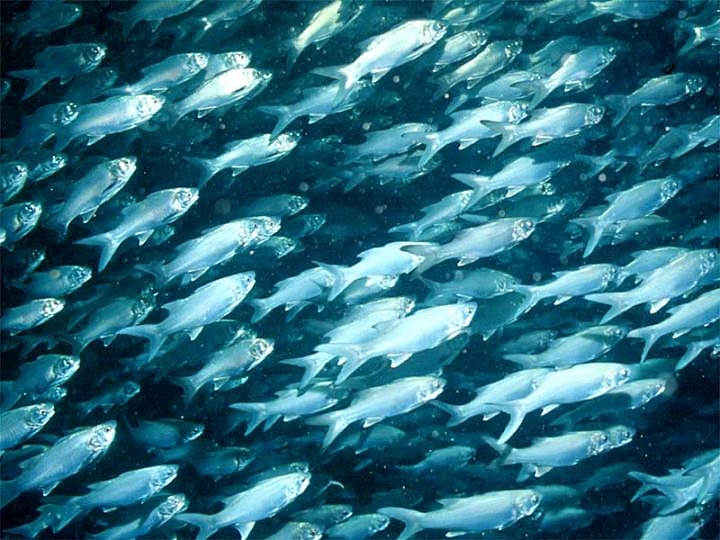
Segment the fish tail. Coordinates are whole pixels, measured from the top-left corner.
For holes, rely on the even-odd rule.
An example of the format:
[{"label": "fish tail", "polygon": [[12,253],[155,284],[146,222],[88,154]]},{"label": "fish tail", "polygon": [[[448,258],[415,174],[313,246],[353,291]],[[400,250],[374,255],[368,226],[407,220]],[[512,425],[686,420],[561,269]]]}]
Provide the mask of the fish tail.
[{"label": "fish tail", "polygon": [[354,85],[357,81],[357,78],[344,66],[330,66],[326,67],[321,67],[311,70],[311,72],[321,76],[335,79],[341,82],[334,100],[334,105],[340,104],[347,96]]},{"label": "fish tail", "polygon": [[503,355],[504,359],[509,361],[520,365],[526,368],[532,367],[535,363],[536,359],[536,356],[532,354],[523,354],[517,353],[515,354],[509,354]]},{"label": "fish tail", "polygon": [[333,277],[333,284],[328,294],[327,301],[332,301],[338,296],[350,285],[351,281],[348,280],[344,271],[346,267],[339,265],[330,264],[314,261],[315,264],[332,275]]},{"label": "fish tail", "polygon": [[275,307],[266,299],[258,299],[250,299],[248,302],[253,308],[254,312],[251,319],[251,323],[255,323],[261,320],[269,314]]},{"label": "fish tail", "polygon": [[168,277],[161,263],[151,263],[149,264],[136,264],[135,268],[143,272],[151,275],[156,278],[157,285],[162,287],[168,284]]},{"label": "fish tail", "polygon": [[316,353],[303,357],[281,360],[281,363],[297,366],[306,369],[299,384],[300,388],[305,388],[318,373],[320,373],[327,363],[334,358],[334,355],[326,353]]},{"label": "fish tail", "polygon": [[129,335],[142,338],[149,340],[148,353],[148,361],[153,359],[166,339],[167,336],[159,332],[157,324],[148,324],[142,325],[128,327],[120,330],[115,333],[122,335]]},{"label": "fish tail", "polygon": [[500,442],[487,435],[481,435],[481,439],[489,446],[499,454],[499,457],[494,461],[494,466],[501,466],[504,464],[513,448],[508,445]]},{"label": "fish tail", "polygon": [[631,108],[628,100],[626,96],[618,95],[610,95],[605,98],[607,105],[614,111],[615,115],[612,124],[613,128],[621,123]]},{"label": "fish tail", "polygon": [[105,233],[75,241],[76,244],[95,246],[101,247],[101,254],[98,265],[98,271],[103,271],[107,266],[109,262],[118,248],[121,242],[110,233]]},{"label": "fish tail", "polygon": [[184,522],[197,526],[199,530],[195,540],[206,540],[214,533],[216,529],[213,525],[212,517],[204,514],[192,513],[181,513],[173,517],[176,520]]},{"label": "fish tail", "polygon": [[196,381],[193,376],[188,376],[186,377],[173,377],[169,378],[170,382],[176,385],[182,389],[183,396],[183,400],[185,407],[189,406],[199,389]]},{"label": "fish tail", "polygon": [[695,48],[701,43],[707,39],[701,27],[692,27],[688,29],[691,33],[687,41],[683,45],[678,52],[678,56],[681,56],[685,54]]},{"label": "fish tail", "polygon": [[22,79],[27,81],[27,86],[21,99],[23,101],[31,97],[41,89],[49,82],[46,78],[42,76],[41,71],[36,69],[28,69],[24,70],[17,70],[7,73],[11,76]]},{"label": "fish tail", "polygon": [[183,156],[184,160],[202,169],[203,173],[197,184],[200,189],[214,176],[218,173],[221,169],[213,159],[198,158],[198,157]]},{"label": "fish tail", "polygon": [[446,424],[447,427],[453,427],[459,425],[468,419],[462,414],[462,410],[459,406],[446,403],[434,400],[429,403],[436,407],[449,414],[450,416]]},{"label": "fish tail", "polygon": [[421,524],[420,524],[424,515],[423,513],[415,510],[396,507],[384,507],[377,510],[377,512],[405,523],[405,527],[398,537],[398,540],[406,540],[422,530],[424,529]]},{"label": "fish tail", "polygon": [[2,398],[0,406],[0,411],[4,411],[8,410],[19,400],[21,396],[15,389],[15,385],[13,381],[0,381],[0,394]]},{"label": "fish tail", "polygon": [[345,360],[344,361],[340,372],[336,378],[336,384],[340,384],[346,380],[349,376],[362,366],[365,360],[362,356],[362,352],[359,346],[355,344],[343,344],[329,343],[318,345],[315,349],[316,351],[330,353]]},{"label": "fish tail", "polygon": [[418,162],[418,167],[420,168],[425,166],[433,157],[436,153],[442,149],[445,145],[435,133],[431,133],[424,137],[422,141],[425,145],[423,153]]},{"label": "fish tail", "polygon": [[596,248],[601,238],[605,228],[604,224],[596,218],[578,218],[570,220],[570,221],[585,229],[588,233],[588,239],[587,244],[583,253],[583,258],[587,258]]},{"label": "fish tail", "polygon": [[455,179],[472,188],[473,192],[465,208],[470,208],[492,191],[488,186],[483,184],[489,180],[489,177],[479,176],[471,174],[458,173],[450,175]]},{"label": "fish tail", "polygon": [[306,424],[313,425],[327,426],[328,430],[326,434],[321,447],[321,451],[325,451],[342,432],[347,427],[348,423],[342,416],[338,414],[339,411],[325,414],[307,419]]},{"label": "fish tail", "polygon": [[504,123],[500,122],[483,121],[482,124],[495,131],[501,135],[501,140],[492,155],[493,159],[496,157],[509,147],[519,140],[519,137],[514,125],[505,125]]},{"label": "fish tail", "polygon": [[600,324],[604,324],[631,308],[634,304],[629,300],[627,292],[612,292],[610,293],[597,293],[585,295],[584,298],[588,301],[606,304],[610,306],[610,308],[601,320]]},{"label": "fish tail", "polygon": [[53,507],[50,509],[42,507],[43,513],[50,511],[54,512],[56,517],[58,518],[57,522],[53,525],[53,532],[57,533],[83,513],[83,507],[72,503],[72,501],[68,501],[61,505],[45,505]]},{"label": "fish tail", "polygon": [[390,228],[388,232],[392,233],[408,235],[408,238],[412,240],[417,240],[420,234],[417,222],[408,223],[399,225]]},{"label": "fish tail", "polygon": [[246,413],[247,419],[247,423],[246,430],[244,435],[247,436],[251,434],[267,417],[266,408],[264,404],[260,403],[232,403],[230,408]]},{"label": "fish tail", "polygon": [[[645,341],[640,361],[643,362],[647,357],[649,351],[658,339],[659,339],[660,335],[651,325],[650,327],[639,328],[631,330],[626,337],[643,339]],[[682,369],[679,367],[675,369]]]},{"label": "fish tail", "polygon": [[516,403],[488,403],[487,405],[506,413],[510,416],[507,426],[501,435],[497,440],[497,444],[504,445],[515,433],[521,425],[525,417],[526,412],[520,404]]},{"label": "fish tail", "polygon": [[271,139],[275,139],[294,119],[290,113],[289,107],[285,105],[269,105],[265,106],[258,106],[257,109],[262,112],[277,117],[277,122],[271,134]]},{"label": "fish tail", "polygon": [[535,287],[521,284],[516,284],[512,286],[512,291],[520,294],[525,297],[525,311],[529,310],[537,304],[542,298],[541,294],[539,293]]}]

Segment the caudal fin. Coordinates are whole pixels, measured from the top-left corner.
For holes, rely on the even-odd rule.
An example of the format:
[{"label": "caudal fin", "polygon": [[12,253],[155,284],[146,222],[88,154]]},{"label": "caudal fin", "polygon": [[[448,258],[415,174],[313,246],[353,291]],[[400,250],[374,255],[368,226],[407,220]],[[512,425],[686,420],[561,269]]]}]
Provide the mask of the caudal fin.
[{"label": "caudal fin", "polygon": [[588,233],[588,240],[583,254],[583,258],[587,258],[596,248],[603,234],[605,227],[603,223],[596,218],[578,218],[570,220],[572,222],[585,229]]},{"label": "caudal fin", "polygon": [[335,358],[336,355],[322,352],[316,352],[316,353],[303,357],[282,360],[279,362],[287,364],[293,365],[306,369],[299,384],[299,388],[305,388],[317,375],[325,366],[328,362]]},{"label": "caudal fin", "polygon": [[497,444],[504,445],[511,438],[521,425],[525,417],[526,412],[522,406],[516,403],[488,403],[487,405],[506,413],[510,416],[507,426],[501,435],[497,440]]},{"label": "caudal fin", "polygon": [[622,292],[598,293],[585,295],[584,298],[589,301],[606,304],[610,306],[610,308],[601,320],[600,324],[605,324],[634,306],[635,304],[631,299],[627,293],[632,291]]},{"label": "caudal fin", "polygon": [[315,264],[333,276],[333,284],[328,294],[328,301],[332,301],[338,296],[353,282],[347,278],[345,271],[347,267],[339,265],[330,264],[314,261]]},{"label": "caudal fin", "polygon": [[45,77],[43,76],[41,70],[33,69],[27,69],[25,70],[16,70],[8,73],[10,76],[26,80],[28,84],[21,99],[23,101],[31,97],[46,85],[50,81]]},{"label": "caudal fin", "polygon": [[612,109],[615,114],[612,122],[612,126],[615,127],[621,123],[631,108],[627,96],[611,95],[605,98],[606,104]]},{"label": "caudal fin", "polygon": [[251,319],[251,323],[255,323],[261,320],[269,314],[276,306],[272,304],[266,299],[258,299],[250,299],[248,302],[253,308],[255,310]]},{"label": "caudal fin", "polygon": [[324,452],[348,425],[345,419],[339,414],[343,411],[337,411],[309,418],[305,422],[310,425],[328,426],[328,430],[323,441],[321,449]]},{"label": "caudal fin", "polygon": [[192,513],[181,513],[174,516],[175,520],[188,523],[195,526],[199,529],[196,540],[206,540],[214,533],[216,529],[213,524],[214,520],[212,515],[208,515]]},{"label": "caudal fin", "polygon": [[[628,338],[637,338],[645,340],[645,342],[641,356],[640,362],[645,361],[650,350],[657,340],[659,339],[660,335],[652,325],[647,327],[639,328],[631,330],[627,335]],[[682,366],[675,369],[681,369],[684,365]]]},{"label": "caudal fin", "polygon": [[266,408],[263,403],[233,403],[228,407],[246,413],[247,420],[247,424],[244,436],[250,435],[267,417]]},{"label": "caudal fin", "polygon": [[167,336],[159,332],[158,325],[154,324],[148,324],[124,328],[116,332],[117,334],[124,335],[129,335],[146,339],[149,341],[147,362],[151,361],[156,355],[167,338]]},{"label": "caudal fin", "polygon": [[338,91],[333,101],[333,105],[336,106],[343,102],[347,97],[356,82],[356,78],[346,69],[346,66],[330,66],[326,67],[321,67],[311,70],[312,73],[322,76],[339,80]]},{"label": "caudal fin", "polygon": [[174,384],[180,387],[183,393],[183,400],[185,407],[188,407],[199,390],[201,388],[193,376],[189,376],[185,377],[172,377],[168,380]]},{"label": "caudal fin", "polygon": [[109,262],[120,245],[121,241],[109,233],[105,233],[75,241],[76,244],[95,246],[100,247],[102,251],[98,265],[98,271],[103,271],[107,266]]},{"label": "caudal fin", "polygon": [[492,155],[493,159],[501,153],[520,139],[517,131],[514,125],[507,125],[501,122],[482,121],[482,124],[502,135],[501,136],[501,140]]},{"label": "caudal fin", "polygon": [[459,425],[468,419],[462,414],[462,410],[459,406],[446,403],[434,400],[429,403],[442,410],[450,415],[450,417],[445,425],[448,427],[453,427]]},{"label": "caudal fin", "polygon": [[355,344],[348,344],[329,343],[316,346],[315,350],[319,352],[329,353],[342,359],[342,368],[336,379],[336,384],[340,384],[345,381],[348,377],[363,365],[367,359],[362,357],[362,352],[360,347]]},{"label": "caudal fin", "polygon": [[257,109],[262,112],[277,117],[277,122],[271,134],[271,138],[274,139],[295,119],[290,113],[289,107],[285,105],[269,106],[258,106]]},{"label": "caudal fin", "polygon": [[197,187],[201,188],[214,176],[222,169],[216,164],[214,160],[188,156],[183,156],[184,160],[196,166],[204,172],[197,183]]},{"label": "caudal fin", "polygon": [[378,513],[383,514],[391,518],[396,519],[405,523],[405,528],[398,537],[398,540],[405,540],[422,531],[424,527],[421,524],[424,514],[415,510],[396,507],[384,507],[377,510]]},{"label": "caudal fin", "polygon": [[432,159],[434,155],[442,149],[446,144],[442,142],[436,133],[430,133],[423,138],[422,141],[425,146],[424,151],[418,162],[418,168],[422,168]]}]

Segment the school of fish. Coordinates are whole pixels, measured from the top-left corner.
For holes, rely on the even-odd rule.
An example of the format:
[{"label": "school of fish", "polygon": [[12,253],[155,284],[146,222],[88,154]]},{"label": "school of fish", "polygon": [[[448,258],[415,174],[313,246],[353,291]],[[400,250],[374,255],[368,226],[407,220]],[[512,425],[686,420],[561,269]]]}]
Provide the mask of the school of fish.
[{"label": "school of fish", "polygon": [[82,2],[37,0],[1,2],[0,167],[1,372],[0,377],[0,527],[2,538],[260,538],[287,540],[394,538],[718,538],[720,531],[720,7],[715,0],[451,0],[402,1],[156,0]]}]

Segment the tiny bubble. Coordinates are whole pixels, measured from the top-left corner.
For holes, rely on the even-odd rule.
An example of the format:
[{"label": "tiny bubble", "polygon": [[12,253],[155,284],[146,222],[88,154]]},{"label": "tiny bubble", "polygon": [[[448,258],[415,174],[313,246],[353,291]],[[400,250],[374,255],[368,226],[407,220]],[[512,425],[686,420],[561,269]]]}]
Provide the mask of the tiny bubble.
[{"label": "tiny bubble", "polygon": [[498,216],[498,217],[502,218],[506,216],[506,211],[501,209],[502,210],[499,210],[497,214]]},{"label": "tiny bubble", "polygon": [[301,182],[298,187],[299,191],[304,192],[310,191],[309,190],[309,184],[306,182]]},{"label": "tiny bubble", "polygon": [[363,131],[368,131],[371,129],[372,125],[370,122],[366,122],[362,124],[362,127]]},{"label": "tiny bubble", "polygon": [[607,179],[607,175],[604,173],[600,173],[598,176],[598,180],[601,182],[605,182]]},{"label": "tiny bubble", "polygon": [[532,275],[532,280],[535,282],[539,282],[542,278],[542,274],[539,272],[534,272]]},{"label": "tiny bubble", "polygon": [[393,83],[395,83],[396,84],[400,82],[400,77],[398,75],[394,75],[392,79]]}]

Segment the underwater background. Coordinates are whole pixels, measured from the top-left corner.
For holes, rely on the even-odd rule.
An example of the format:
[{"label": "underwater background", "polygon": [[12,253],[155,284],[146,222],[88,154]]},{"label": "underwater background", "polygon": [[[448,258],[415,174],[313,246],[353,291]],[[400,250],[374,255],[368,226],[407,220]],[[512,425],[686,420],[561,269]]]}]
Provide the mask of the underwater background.
[{"label": "underwater background", "polygon": [[[507,424],[507,405],[486,421],[479,415],[449,427],[447,408],[420,403],[380,422],[360,417],[324,449],[325,426],[315,415],[342,410],[365,391],[407,377],[442,377],[444,388],[433,400],[457,406],[471,401],[476,389],[534,365],[508,361],[508,351],[539,354],[553,341],[601,324],[608,307],[578,294],[561,303],[547,297],[530,306],[518,284],[541,285],[590,263],[625,268],[643,251],[664,247],[717,251],[720,234],[718,87],[718,4],[713,1],[555,1],[237,2],[227,21],[212,17],[231,3],[206,0],[154,24],[140,18],[134,26],[121,22],[131,10],[161,2],[76,2],[82,13],[65,27],[19,32],[23,19],[42,2],[1,2],[2,79],[10,84],[1,102],[3,183],[10,163],[39,164],[62,151],[64,165],[43,179],[30,181],[5,201],[3,213],[19,202],[35,201],[44,209],[36,225],[13,241],[10,229],[0,251],[3,314],[32,300],[31,274],[71,264],[92,269],[92,276],[65,296],[63,309],[44,323],[14,330],[2,327],[2,393],[22,379],[23,366],[46,354],[77,355],[80,368],[67,380],[40,389],[27,383],[12,408],[56,399],[53,416],[33,437],[2,452],[2,483],[21,475],[21,462],[76,429],[117,421],[114,439],[104,453],[64,479],[45,497],[34,485],[3,506],[0,525],[4,537],[86,538],[145,516],[171,494],[185,494],[187,508],[142,535],[130,528],[117,537],[196,538],[197,530],[182,513],[215,514],[224,501],[275,474],[299,469],[312,476],[299,495],[255,522],[250,538],[398,538],[404,522],[382,518],[380,528],[346,536],[328,531],[342,521],[392,506],[432,512],[440,499],[546,486],[563,486],[562,496],[545,495],[527,517],[467,533],[468,538],[639,538],[677,492],[652,490],[634,499],[644,482],[627,472],[686,476],[677,486],[693,485],[700,476],[710,478],[701,489],[666,515],[685,515],[687,537],[718,538],[719,419],[718,315],[684,333],[662,337],[650,351],[644,376],[664,379],[661,394],[631,409],[625,401],[608,402],[608,410],[557,420],[585,403],[566,403],[545,415],[531,411],[509,443],[514,448],[529,447],[535,438],[620,425],[635,429],[631,442],[523,481],[504,450],[492,446]],[[39,127],[56,136],[17,151],[16,141],[38,108],[59,102],[102,103],[110,89],[139,81],[142,69],[179,53],[216,54],[240,50],[250,55],[250,67],[272,74],[263,88],[199,117],[193,108],[172,126],[173,105],[198,91],[203,73],[163,90],[164,106],[147,121],[86,146],[82,132],[62,149],[54,146],[65,128]],[[358,305],[390,296],[412,298],[412,313],[430,306],[474,302],[473,320],[392,367],[383,353],[373,357],[341,382],[335,358],[307,382],[300,367],[282,361],[310,356]],[[442,37],[411,61],[397,61],[377,81],[369,71],[360,75],[369,87],[345,107],[339,94],[313,117],[302,111],[284,130],[300,136],[290,152],[217,173],[205,183],[199,159],[218,157],[227,143],[273,132],[277,119],[261,107],[292,104],[336,81],[312,70],[351,63],[370,46],[364,41],[418,18],[442,22]],[[328,285],[253,322],[254,300],[270,297],[276,284],[322,263],[352,267],[362,251],[400,241],[428,241],[433,246],[449,245],[460,231],[510,217],[532,219],[532,233],[462,266],[452,254],[420,271],[364,275],[331,300]],[[190,339],[185,329],[171,333],[155,357],[147,359],[148,339],[118,329],[77,349],[77,335],[96,311],[120,298],[146,298],[146,311],[129,326],[160,323],[167,315],[161,305],[189,297],[197,288],[229,275],[253,271],[255,280],[245,298]],[[602,106],[601,120],[544,140],[533,133],[493,155],[510,122],[487,121],[491,135],[454,139],[421,165],[430,136],[458,122],[458,114],[504,99],[529,104],[520,127],[540,111],[575,103]],[[213,262],[194,280],[163,282],[147,269],[171,260],[183,244],[216,226],[255,216],[258,207],[275,209],[280,228],[237,249],[229,260]],[[125,208],[159,190],[199,186],[197,201],[139,245],[135,238],[125,240],[104,269],[98,270],[99,249],[76,242],[117,227]],[[108,512],[95,506],[54,532],[51,505],[63,505],[93,484],[137,468],[178,463],[177,477],[149,498]],[[522,157],[562,164],[551,175],[514,193],[510,183],[481,194],[472,206],[458,207],[415,238],[389,229],[421,219],[424,208],[468,187],[452,174],[492,176]],[[717,289],[718,265],[716,258],[685,290],[669,291],[667,304],[649,311],[642,300],[613,320],[623,334],[596,355],[549,368],[597,361],[639,366],[643,342],[626,333],[664,320],[678,307]],[[138,167],[125,186],[89,219],[72,221],[65,236],[47,221],[93,165],[132,155]],[[56,78],[25,99],[25,82],[12,72],[40,66],[32,60],[49,46],[93,42],[107,46],[99,66],[62,84]],[[599,245],[585,257],[589,231],[572,220],[600,215],[615,195],[650,179],[675,178],[678,191],[641,216],[610,221]],[[301,382],[333,399],[324,409],[298,414],[246,434],[248,415],[229,404],[271,402],[279,391],[296,390]],[[197,373],[212,355],[243,340],[263,338],[272,344],[266,359],[209,382],[190,399],[177,379]],[[597,45],[613,47],[613,59],[575,86],[559,84],[539,103],[532,103],[570,54]],[[619,104],[649,80],[680,73],[700,76],[702,89],[679,95],[656,93],[617,123]],[[135,435],[144,420],[179,419],[204,428],[161,449]],[[319,45],[312,41],[290,62],[298,38],[317,12],[337,3],[339,22]],[[521,52],[474,67],[448,88],[453,71],[497,41],[519,40]],[[487,41],[462,58],[436,67],[442,46],[452,35],[479,30]],[[482,278],[487,290],[472,295],[451,286],[480,268],[509,274],[509,285]],[[368,133],[410,123],[424,123],[423,132],[392,132],[376,154],[362,152]],[[295,214],[276,202],[251,207],[258,199],[281,194],[301,195],[307,204]],[[412,469],[431,452],[452,446],[471,447],[472,455],[449,453],[447,459]],[[480,91],[513,71],[531,73],[518,83]],[[201,467],[200,462],[219,458],[221,448],[232,448],[232,465]],[[439,538],[456,529],[422,527],[416,538]],[[610,284],[606,291],[627,291],[636,286],[629,270],[626,281]],[[105,88],[91,74],[106,67],[116,70]],[[698,343],[703,343],[692,361],[678,369],[677,360]],[[239,532],[223,524],[214,538],[240,538]],[[698,456],[709,456],[700,474],[686,463]],[[435,293],[428,281],[451,284],[444,296]],[[128,381],[140,386],[127,397],[116,393]],[[688,47],[699,28],[709,28],[707,38]],[[80,404],[101,395],[87,415]],[[47,527],[21,528],[41,517]],[[61,385],[67,392],[45,393]]]}]

